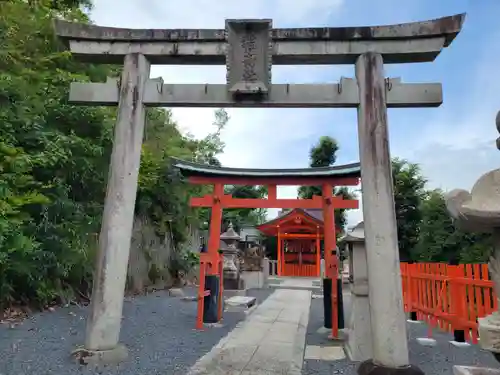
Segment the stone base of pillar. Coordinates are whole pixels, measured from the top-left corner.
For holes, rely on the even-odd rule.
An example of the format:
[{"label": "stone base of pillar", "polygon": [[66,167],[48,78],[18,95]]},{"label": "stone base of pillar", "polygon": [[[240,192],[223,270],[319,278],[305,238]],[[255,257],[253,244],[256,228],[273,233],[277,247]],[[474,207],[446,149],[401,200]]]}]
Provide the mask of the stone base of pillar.
[{"label": "stone base of pillar", "polygon": [[412,365],[406,367],[394,368],[382,366],[375,363],[372,358],[368,360],[363,362],[362,362],[358,368],[357,373],[360,375],[424,375],[424,373],[419,367]]},{"label": "stone base of pillar", "polygon": [[370,305],[368,295],[367,285],[363,284],[353,284],[351,291],[351,308],[348,339],[345,347],[346,353],[351,360],[361,362],[373,358],[372,343],[372,333],[370,317]]},{"label": "stone base of pillar", "polygon": [[79,348],[75,350],[71,353],[77,362],[82,365],[102,366],[121,362],[127,359],[128,355],[128,351],[126,347],[122,344],[118,344],[115,348],[107,350],[91,350],[83,348]]},{"label": "stone base of pillar", "polygon": [[207,275],[205,278],[205,290],[210,290],[210,295],[204,297],[203,323],[218,323],[218,314],[219,294],[220,290],[219,286],[220,278],[218,275]]},{"label": "stone base of pillar", "polygon": [[500,369],[482,367],[464,366],[453,366],[453,374],[456,375],[500,375]]}]

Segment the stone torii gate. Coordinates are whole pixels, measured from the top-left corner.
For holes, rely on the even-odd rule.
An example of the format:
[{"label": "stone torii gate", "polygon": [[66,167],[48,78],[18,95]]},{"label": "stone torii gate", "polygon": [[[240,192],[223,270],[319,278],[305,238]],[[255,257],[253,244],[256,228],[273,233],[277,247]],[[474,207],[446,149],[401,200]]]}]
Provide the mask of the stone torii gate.
[{"label": "stone torii gate", "polygon": [[[70,102],[80,104],[119,106],[99,246],[99,256],[95,276],[85,346],[92,357],[116,357],[121,322],[122,308],[145,117],[145,106],[172,107],[262,107],[357,108],[363,200],[373,343],[373,359],[365,362],[359,368],[360,373],[410,372],[421,371],[409,366],[406,330],[401,294],[398,248],[387,124],[387,107],[438,107],[442,102],[441,84],[405,84],[398,78],[384,78],[383,63],[429,62],[434,60],[444,47],[448,47],[461,29],[465,14],[428,21],[396,25],[368,27],[272,29],[272,20],[227,20],[225,29],[185,29],[165,30],[112,28],[55,21],[56,33],[65,43],[75,58],[93,63],[124,64],[120,79],[111,78],[105,83],[72,83],[70,91]],[[337,84],[271,84],[271,64],[286,65],[329,64],[356,64],[356,80],[343,78]],[[161,79],[149,79],[150,64],[180,65],[227,65],[227,84],[164,84]]]}]

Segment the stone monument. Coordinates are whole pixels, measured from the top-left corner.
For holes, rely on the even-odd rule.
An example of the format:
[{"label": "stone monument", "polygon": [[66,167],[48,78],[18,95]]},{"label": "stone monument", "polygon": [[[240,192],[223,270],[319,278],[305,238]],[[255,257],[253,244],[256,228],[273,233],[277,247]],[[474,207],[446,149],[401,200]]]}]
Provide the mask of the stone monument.
[{"label": "stone monument", "polygon": [[[499,302],[500,282],[500,169],[495,169],[484,174],[478,179],[470,192],[459,189],[452,190],[445,196],[447,209],[457,225],[465,230],[484,233],[492,233],[493,243],[492,255],[489,261],[489,271],[494,284],[495,296]],[[489,351],[500,361],[500,314],[498,310],[489,315],[478,319],[480,342],[482,348]],[[454,370],[455,374],[480,374],[491,373],[500,374],[500,370],[495,370],[486,368],[455,366]],[[497,129],[500,133],[500,111],[496,118]],[[497,148],[500,148],[500,142],[497,138]]]},{"label": "stone monument", "polygon": [[220,235],[221,245],[220,249],[223,255],[223,285],[225,290],[239,290],[244,289],[243,281],[240,277],[241,264],[240,257],[240,251],[237,246],[241,238],[238,233],[234,230],[232,223],[230,223],[227,231]]},{"label": "stone monument", "polygon": [[262,247],[258,246],[253,246],[243,250],[241,269],[241,271],[262,271],[263,265],[262,267],[262,262],[264,257],[263,255],[263,251]]},{"label": "stone monument", "polygon": [[348,337],[346,344],[346,351],[350,359],[354,361],[364,361],[372,358],[373,353],[372,346],[372,331],[370,315],[370,306],[368,294],[368,287],[367,258],[365,242],[364,223],[361,222],[354,227],[352,231],[346,234],[339,242],[346,245],[349,253],[349,266],[350,276],[349,276],[351,295],[351,310],[347,333]]}]

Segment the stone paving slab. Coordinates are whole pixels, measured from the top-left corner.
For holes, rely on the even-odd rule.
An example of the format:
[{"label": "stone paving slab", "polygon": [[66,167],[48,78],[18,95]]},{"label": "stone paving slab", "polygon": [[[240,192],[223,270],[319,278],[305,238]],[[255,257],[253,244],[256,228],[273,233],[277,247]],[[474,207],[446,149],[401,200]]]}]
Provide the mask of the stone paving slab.
[{"label": "stone paving slab", "polygon": [[311,292],[307,290],[298,290],[278,289],[244,321],[240,323],[208,353],[197,362],[189,371],[187,375],[246,375],[251,374],[274,375],[301,375],[305,346],[305,339],[311,301]]},{"label": "stone paving slab", "polygon": [[319,280],[318,278],[293,277],[284,277],[280,279],[283,281],[280,284],[272,285],[273,288],[280,289],[308,290],[312,290],[317,291],[321,290],[321,285],[318,284]]},{"label": "stone paving slab", "polygon": [[308,345],[305,351],[305,355],[304,359],[309,360],[333,361],[340,360],[346,358],[346,356],[343,347],[335,346],[320,346]]}]

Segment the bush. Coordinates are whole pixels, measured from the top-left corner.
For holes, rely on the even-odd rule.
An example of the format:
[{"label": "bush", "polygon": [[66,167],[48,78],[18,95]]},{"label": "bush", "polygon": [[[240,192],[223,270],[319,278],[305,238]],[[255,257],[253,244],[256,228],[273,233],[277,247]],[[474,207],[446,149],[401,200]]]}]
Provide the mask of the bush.
[{"label": "bush", "polygon": [[200,256],[198,252],[194,252],[187,246],[183,245],[176,251],[172,255],[170,261],[170,265],[169,269],[172,275],[176,280],[180,280],[186,275],[195,267],[199,264],[200,260]]}]

